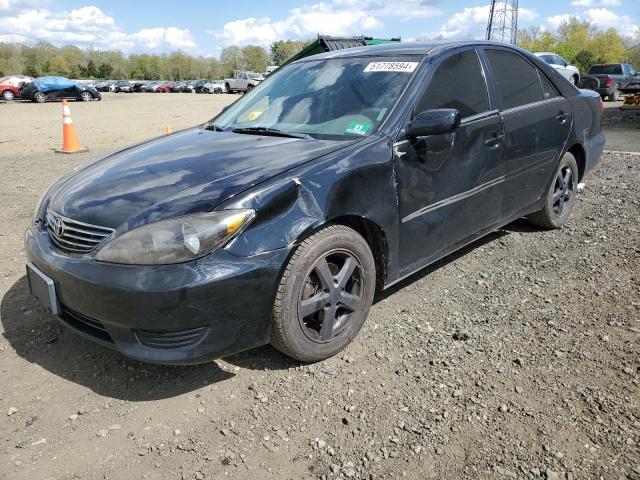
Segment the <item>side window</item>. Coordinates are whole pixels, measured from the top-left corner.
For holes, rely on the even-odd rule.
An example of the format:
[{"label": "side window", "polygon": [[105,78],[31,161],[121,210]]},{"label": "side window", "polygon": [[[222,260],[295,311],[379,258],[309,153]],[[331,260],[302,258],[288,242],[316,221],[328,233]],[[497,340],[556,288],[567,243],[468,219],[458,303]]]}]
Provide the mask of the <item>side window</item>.
[{"label": "side window", "polygon": [[542,86],[543,96],[545,100],[559,96],[559,95],[555,87],[552,83],[542,72],[538,71],[538,72]]},{"label": "side window", "polygon": [[555,56],[556,64],[560,66],[564,66],[566,62],[563,58],[559,56]]},{"label": "side window", "polygon": [[444,108],[455,108],[459,110],[463,118],[490,110],[485,81],[477,54],[473,50],[451,55],[439,64],[429,84],[417,106],[417,112],[431,109]]},{"label": "side window", "polygon": [[543,100],[543,96],[537,70],[523,58],[516,54],[502,50],[486,50],[487,57],[491,66],[495,80],[496,91],[502,102],[503,109],[509,109]]},{"label": "side window", "polygon": [[622,65],[615,65],[614,68],[614,74],[619,75],[623,74],[622,69]]}]

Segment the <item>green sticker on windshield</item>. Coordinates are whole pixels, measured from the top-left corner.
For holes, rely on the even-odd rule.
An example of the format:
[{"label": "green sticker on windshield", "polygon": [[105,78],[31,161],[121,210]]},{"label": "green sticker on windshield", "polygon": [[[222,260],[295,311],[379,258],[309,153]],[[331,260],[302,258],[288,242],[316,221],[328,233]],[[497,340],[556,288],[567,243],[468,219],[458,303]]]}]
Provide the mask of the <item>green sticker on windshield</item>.
[{"label": "green sticker on windshield", "polygon": [[370,130],[371,130],[372,126],[369,122],[365,122],[354,121],[350,123],[344,133],[359,135],[367,135]]}]

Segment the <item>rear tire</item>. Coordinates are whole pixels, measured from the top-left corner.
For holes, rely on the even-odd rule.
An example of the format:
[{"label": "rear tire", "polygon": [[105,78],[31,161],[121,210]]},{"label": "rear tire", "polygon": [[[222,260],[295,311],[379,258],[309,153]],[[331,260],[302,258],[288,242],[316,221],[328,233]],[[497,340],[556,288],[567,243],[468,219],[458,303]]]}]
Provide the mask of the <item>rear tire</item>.
[{"label": "rear tire", "polygon": [[303,362],[315,362],[334,356],[348,345],[360,330],[367,316],[375,294],[376,276],[374,259],[370,249],[364,238],[350,228],[340,225],[331,225],[320,230],[303,241],[297,248],[289,261],[280,281],[273,308],[271,342],[273,346],[288,356]]},{"label": "rear tire", "polygon": [[40,92],[36,92],[33,97],[33,100],[37,103],[45,103],[47,98],[45,93]]},{"label": "rear tire", "polygon": [[92,94],[91,93],[87,91],[83,91],[80,95],[80,99],[85,102],[91,101],[93,98]]},{"label": "rear tire", "polygon": [[15,98],[15,94],[10,90],[6,90],[2,92],[2,96],[5,101],[13,101]]},{"label": "rear tire", "polygon": [[225,90],[227,94],[233,93],[232,92],[230,86],[227,82],[225,85]]},{"label": "rear tire", "polygon": [[538,211],[531,214],[527,217],[530,222],[537,226],[549,229],[557,229],[562,227],[566,224],[575,204],[577,183],[579,174],[576,160],[572,154],[567,152],[563,157],[559,165],[547,190],[544,207]]}]

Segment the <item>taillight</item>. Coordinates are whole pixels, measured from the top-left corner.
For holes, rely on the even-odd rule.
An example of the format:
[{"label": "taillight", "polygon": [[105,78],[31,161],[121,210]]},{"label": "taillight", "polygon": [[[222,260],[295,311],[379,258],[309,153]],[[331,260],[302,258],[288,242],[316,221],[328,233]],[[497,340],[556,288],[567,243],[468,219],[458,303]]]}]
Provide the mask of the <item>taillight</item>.
[{"label": "taillight", "polygon": [[611,85],[613,82],[612,78],[610,76],[608,79],[607,77],[606,83],[606,87],[611,86]]}]

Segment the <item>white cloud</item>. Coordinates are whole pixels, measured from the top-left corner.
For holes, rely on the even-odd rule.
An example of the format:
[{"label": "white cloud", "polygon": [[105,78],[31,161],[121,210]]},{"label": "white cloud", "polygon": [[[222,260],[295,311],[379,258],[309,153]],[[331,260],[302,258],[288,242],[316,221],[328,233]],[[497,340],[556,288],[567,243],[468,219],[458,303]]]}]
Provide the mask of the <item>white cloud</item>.
[{"label": "white cloud", "polygon": [[584,8],[595,7],[612,7],[621,5],[621,0],[575,0],[571,2],[571,6]]},{"label": "white cloud", "polygon": [[[421,35],[415,38],[417,40],[438,40],[461,39],[473,39],[484,38],[490,10],[489,4],[484,6],[468,7],[452,15],[442,26],[439,31]],[[520,7],[518,13],[518,19],[519,23],[532,21],[538,17],[537,11],[531,9]]]},{"label": "white cloud", "polygon": [[578,14],[572,14],[568,13],[552,16],[547,18],[547,23],[552,29],[556,29],[564,22],[568,21],[574,17],[582,21],[587,21],[598,28],[605,29],[612,27],[616,28],[621,35],[632,35],[640,29],[640,26],[628,15],[620,15],[606,8],[589,8]]},{"label": "white cloud", "polygon": [[222,45],[245,45],[251,43],[267,46],[276,40],[288,38],[306,38],[319,33],[330,35],[350,35],[369,34],[383,26],[381,17],[393,17],[402,19],[434,17],[442,13],[430,4],[433,2],[422,0],[387,1],[381,0],[334,0],[330,3],[322,2],[292,9],[285,19],[257,18],[250,17],[229,22],[224,25],[221,31],[209,31],[221,40]]},{"label": "white cloud", "polygon": [[0,41],[20,42],[42,40],[50,41],[55,44],[74,44],[82,47],[91,45],[101,49],[120,49],[127,52],[136,51],[154,51],[161,52],[179,49],[192,49],[197,46],[189,30],[172,27],[147,28],[136,32],[124,32],[116,23],[114,18],[106,14],[97,6],[87,6],[76,9],[54,13],[47,9],[15,9],[16,3],[11,0],[0,0],[0,12],[8,9],[9,13],[0,16]]}]

